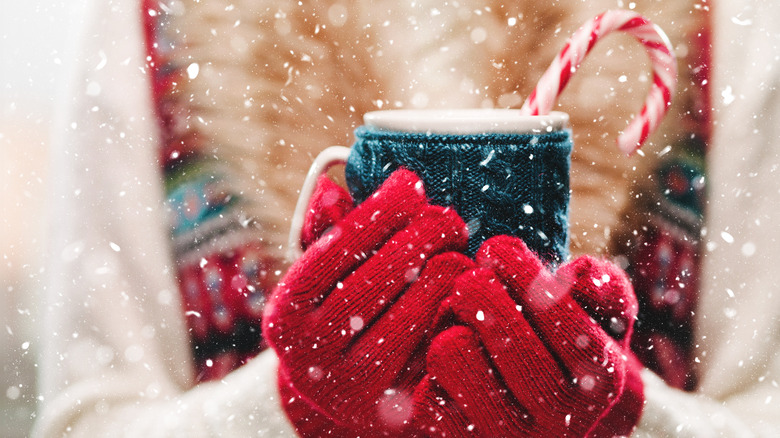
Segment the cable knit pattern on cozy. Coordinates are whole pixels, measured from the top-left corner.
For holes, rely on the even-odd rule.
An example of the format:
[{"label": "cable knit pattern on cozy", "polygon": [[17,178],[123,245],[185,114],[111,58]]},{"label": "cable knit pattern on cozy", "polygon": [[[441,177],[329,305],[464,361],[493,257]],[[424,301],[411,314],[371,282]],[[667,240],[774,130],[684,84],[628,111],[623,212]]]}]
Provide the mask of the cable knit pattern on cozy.
[{"label": "cable knit pattern on cozy", "polygon": [[359,127],[356,132],[357,139],[347,164],[346,173],[350,188],[357,202],[362,202],[398,167],[396,163],[400,163],[420,176],[433,203],[444,206],[455,205],[458,212],[469,225],[469,253],[473,255],[482,242],[491,236],[502,234],[519,235],[536,251],[550,261],[560,262],[568,257],[568,217],[570,152],[572,146],[569,130],[535,135],[515,135],[493,134],[486,136],[418,134],[386,131],[369,127]]}]

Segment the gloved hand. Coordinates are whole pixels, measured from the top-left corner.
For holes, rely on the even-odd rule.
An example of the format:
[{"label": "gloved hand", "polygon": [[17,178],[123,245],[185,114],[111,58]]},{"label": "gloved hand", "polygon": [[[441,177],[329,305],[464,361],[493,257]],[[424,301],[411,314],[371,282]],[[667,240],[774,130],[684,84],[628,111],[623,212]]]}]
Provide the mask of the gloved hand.
[{"label": "gloved hand", "polygon": [[[623,402],[625,387],[642,387],[637,374],[631,371],[626,351],[637,309],[636,299],[627,278],[614,266],[588,258],[579,259],[562,267],[553,275],[520,239],[499,235],[485,242],[476,255],[479,268],[467,271],[456,280],[453,294],[448,303],[458,324],[441,333],[432,341],[427,358],[427,375],[415,391],[416,427],[420,433],[431,436],[525,437],[530,436],[582,437],[594,434],[626,433],[638,420],[642,403]],[[612,418],[611,410],[622,410]]]},{"label": "gloved hand", "polygon": [[453,210],[428,205],[421,181],[412,173],[403,169],[394,172],[372,196],[333,225],[322,237],[312,243],[281,281],[267,305],[264,317],[264,336],[279,356],[279,382],[283,405],[299,433],[305,436],[353,436],[375,428],[389,433],[402,429],[411,414],[413,385],[421,378],[410,364],[432,335],[441,301],[450,293],[454,279],[474,264],[466,256],[448,251],[464,250],[467,240],[465,225]]}]

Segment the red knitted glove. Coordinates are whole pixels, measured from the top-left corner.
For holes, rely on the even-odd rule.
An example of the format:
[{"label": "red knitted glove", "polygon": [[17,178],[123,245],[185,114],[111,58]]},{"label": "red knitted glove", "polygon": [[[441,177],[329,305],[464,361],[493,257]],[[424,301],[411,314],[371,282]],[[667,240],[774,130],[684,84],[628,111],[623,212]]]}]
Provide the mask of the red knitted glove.
[{"label": "red knitted glove", "polygon": [[[481,268],[468,271],[456,280],[454,292],[449,304],[460,324],[449,329],[434,338],[427,357],[429,374],[416,389],[415,398],[420,431],[431,436],[568,436],[583,437],[594,431],[623,393],[628,375],[628,359],[623,350],[636,314],[636,300],[626,276],[591,259],[578,260],[551,274],[520,239],[499,235],[484,242],[476,257]],[[641,412],[641,408],[620,413],[633,427]]]},{"label": "red knitted glove", "polygon": [[409,363],[418,349],[423,348],[435,324],[440,302],[450,293],[454,279],[473,264],[463,255],[444,251],[465,249],[467,239],[465,225],[453,210],[428,205],[421,182],[411,171],[395,171],[372,196],[341,219],[322,237],[312,244],[281,281],[267,305],[264,320],[264,335],[279,357],[279,383],[288,415],[303,436],[350,436],[375,428],[391,433],[402,428],[411,414],[414,379],[410,378]]}]

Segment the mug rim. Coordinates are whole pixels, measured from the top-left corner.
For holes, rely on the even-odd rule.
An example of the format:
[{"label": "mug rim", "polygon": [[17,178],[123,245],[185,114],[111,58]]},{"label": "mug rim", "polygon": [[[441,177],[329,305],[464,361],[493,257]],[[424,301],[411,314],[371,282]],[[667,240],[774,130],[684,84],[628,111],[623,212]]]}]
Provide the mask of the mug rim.
[{"label": "mug rim", "polygon": [[535,116],[525,115],[518,109],[481,108],[479,109],[396,109],[372,111],[364,114],[363,119],[365,125],[384,130],[414,133],[427,133],[460,135],[465,134],[501,133],[522,134],[537,134],[563,130],[568,128],[569,115],[563,112],[553,111],[548,114]]}]

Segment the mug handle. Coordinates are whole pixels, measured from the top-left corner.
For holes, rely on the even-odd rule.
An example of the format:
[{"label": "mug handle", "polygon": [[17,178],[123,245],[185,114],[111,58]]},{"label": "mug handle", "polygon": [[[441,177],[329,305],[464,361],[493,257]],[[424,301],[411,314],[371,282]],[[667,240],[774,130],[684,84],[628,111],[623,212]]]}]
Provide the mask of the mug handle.
[{"label": "mug handle", "polygon": [[340,164],[346,164],[347,159],[350,152],[350,148],[342,146],[331,146],[322,151],[315,159],[310,168],[305,178],[295,209],[292,219],[288,241],[287,262],[292,262],[296,260],[302,255],[301,242],[301,235],[305,217],[310,200],[316,186],[318,178],[332,166]]}]

